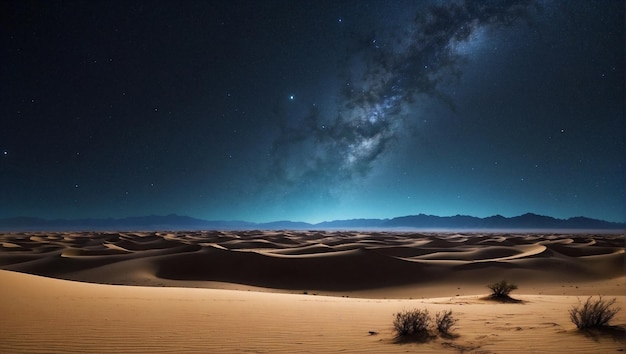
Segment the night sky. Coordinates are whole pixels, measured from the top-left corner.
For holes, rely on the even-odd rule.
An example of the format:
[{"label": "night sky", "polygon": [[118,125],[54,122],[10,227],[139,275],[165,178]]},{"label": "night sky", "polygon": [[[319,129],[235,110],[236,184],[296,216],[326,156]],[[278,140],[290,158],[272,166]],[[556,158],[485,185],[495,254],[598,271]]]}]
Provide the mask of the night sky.
[{"label": "night sky", "polygon": [[176,213],[206,219],[263,221],[292,220],[312,222],[354,218],[382,218],[423,213],[437,215],[514,216],[529,212],[561,218],[580,216],[625,222],[624,1],[361,1],[3,1],[0,6],[0,217],[29,216],[48,218],[104,218]]}]

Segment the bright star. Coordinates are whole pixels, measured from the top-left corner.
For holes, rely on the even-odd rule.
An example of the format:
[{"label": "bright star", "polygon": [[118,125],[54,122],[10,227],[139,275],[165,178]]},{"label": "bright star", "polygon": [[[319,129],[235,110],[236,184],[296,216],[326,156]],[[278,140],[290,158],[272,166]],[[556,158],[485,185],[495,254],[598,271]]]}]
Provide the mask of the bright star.
[{"label": "bright star", "polygon": [[290,95],[289,98],[290,100],[294,100],[295,96],[294,95]]}]

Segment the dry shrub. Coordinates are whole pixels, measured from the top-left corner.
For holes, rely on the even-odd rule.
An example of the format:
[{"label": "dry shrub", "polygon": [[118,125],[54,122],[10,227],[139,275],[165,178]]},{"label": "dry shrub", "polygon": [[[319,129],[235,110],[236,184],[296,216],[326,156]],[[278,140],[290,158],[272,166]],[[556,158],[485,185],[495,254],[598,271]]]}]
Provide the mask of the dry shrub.
[{"label": "dry shrub", "polygon": [[451,327],[458,321],[453,318],[451,310],[445,310],[447,311],[437,312],[435,319],[436,326],[438,331],[443,334],[449,334]]},{"label": "dry shrub", "polygon": [[518,289],[517,285],[510,283],[509,283],[505,280],[500,280],[502,281],[491,284],[487,286],[492,292],[491,296],[497,298],[505,298],[509,297],[509,293],[514,290]]},{"label": "dry shrub", "polygon": [[430,322],[430,318],[427,310],[417,309],[405,310],[394,315],[395,316],[393,324],[395,330],[398,336],[417,335],[424,335],[428,334],[428,327]]},{"label": "dry shrub", "polygon": [[[421,339],[427,339],[437,336],[429,331],[433,319],[429,315],[428,310],[424,309],[413,309],[411,310],[407,310],[394,314],[394,319],[393,323],[394,329],[398,337],[411,336]],[[451,309],[446,311],[438,312],[435,317],[434,326],[441,335],[448,336],[451,328],[457,321],[453,317]]]},{"label": "dry shrub", "polygon": [[619,312],[620,308],[618,307],[613,307],[617,299],[604,300],[601,295],[595,301],[591,295],[584,303],[577,306],[572,307],[569,311],[571,321],[580,329],[595,328],[608,326],[611,319]]}]

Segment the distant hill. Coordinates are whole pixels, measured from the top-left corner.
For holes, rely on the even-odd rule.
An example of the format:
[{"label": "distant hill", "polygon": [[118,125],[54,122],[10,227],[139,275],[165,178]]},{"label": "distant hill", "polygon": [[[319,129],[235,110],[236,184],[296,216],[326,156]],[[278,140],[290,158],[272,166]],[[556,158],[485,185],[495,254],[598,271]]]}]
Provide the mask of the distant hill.
[{"label": "distant hill", "polygon": [[626,224],[581,217],[562,219],[528,213],[523,215],[509,218],[499,215],[483,218],[461,215],[443,217],[423,214],[398,217],[390,219],[358,219],[327,221],[315,224],[303,222],[283,221],[278,221],[266,223],[255,223],[243,221],[225,221],[217,220],[211,221],[172,214],[164,216],[145,216],[137,217],[97,219],[56,219],[52,220],[30,217],[20,217],[0,219],[0,231],[146,231],[169,230],[173,231],[182,230],[248,230],[252,229],[275,230],[282,229],[299,230],[322,229],[395,229],[401,228],[443,230],[477,230],[552,229],[609,230],[626,230]]},{"label": "distant hill", "polygon": [[385,227],[402,227],[419,228],[442,229],[556,229],[573,229],[602,230],[606,229],[617,230],[625,230],[625,224],[605,221],[583,217],[577,217],[566,219],[560,219],[531,213],[527,213],[522,215],[508,218],[498,215],[482,218],[460,215],[444,217],[420,214],[418,215],[393,218],[384,224]]}]

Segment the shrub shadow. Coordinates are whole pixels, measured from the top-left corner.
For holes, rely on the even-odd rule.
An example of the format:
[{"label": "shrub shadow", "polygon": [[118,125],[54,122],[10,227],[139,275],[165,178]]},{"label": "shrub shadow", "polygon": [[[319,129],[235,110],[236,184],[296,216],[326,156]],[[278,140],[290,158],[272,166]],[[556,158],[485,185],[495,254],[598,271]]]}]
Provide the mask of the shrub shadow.
[{"label": "shrub shadow", "polygon": [[483,300],[496,302],[503,303],[513,303],[522,304],[526,303],[526,301],[518,299],[513,298],[509,296],[501,296],[489,295],[481,298],[479,299]]},{"label": "shrub shadow", "polygon": [[614,326],[606,326],[596,327],[578,330],[578,332],[595,341],[595,342],[599,342],[601,338],[609,338],[617,342],[626,343],[626,328],[622,325],[618,325]]},{"label": "shrub shadow", "polygon": [[441,333],[440,331],[439,335],[441,338],[451,340],[457,339],[461,336],[459,334],[453,333]]},{"label": "shrub shadow", "polygon": [[399,336],[394,337],[394,343],[398,344],[421,343],[426,343],[431,341],[437,338],[437,336],[430,333],[424,332],[426,333],[415,333]]}]

